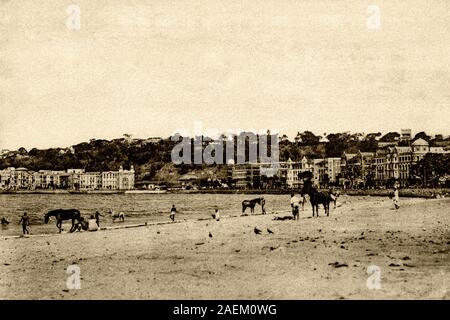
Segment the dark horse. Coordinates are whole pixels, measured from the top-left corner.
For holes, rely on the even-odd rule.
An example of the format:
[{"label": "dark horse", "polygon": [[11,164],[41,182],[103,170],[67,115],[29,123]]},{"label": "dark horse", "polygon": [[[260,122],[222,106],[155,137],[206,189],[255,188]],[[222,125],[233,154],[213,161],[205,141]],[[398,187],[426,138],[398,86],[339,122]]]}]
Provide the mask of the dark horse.
[{"label": "dark horse", "polygon": [[49,222],[49,218],[53,216],[57,219],[56,227],[57,226],[58,227],[60,234],[62,230],[62,224],[63,220],[72,220],[72,226],[69,232],[71,232],[75,231],[76,227],[75,220],[78,220],[77,225],[81,219],[81,215],[79,211],[75,209],[59,209],[55,210],[52,210],[45,214],[44,221],[46,224]]},{"label": "dark horse", "polygon": [[262,213],[264,214],[266,213],[264,208],[265,200],[263,197],[259,197],[261,198],[257,198],[250,200],[244,200],[242,203],[242,212],[244,213],[247,207],[249,207],[251,211],[251,213],[254,213],[254,209],[256,205],[257,204],[261,205]]},{"label": "dark horse", "polygon": [[315,212],[318,218],[318,209],[320,204],[323,204],[325,212],[329,217],[329,214],[330,202],[333,201],[330,191],[318,191],[312,184],[310,180],[306,180],[301,191],[301,195],[304,196],[302,195],[308,194],[312,206],[313,214],[313,218],[314,216]]}]

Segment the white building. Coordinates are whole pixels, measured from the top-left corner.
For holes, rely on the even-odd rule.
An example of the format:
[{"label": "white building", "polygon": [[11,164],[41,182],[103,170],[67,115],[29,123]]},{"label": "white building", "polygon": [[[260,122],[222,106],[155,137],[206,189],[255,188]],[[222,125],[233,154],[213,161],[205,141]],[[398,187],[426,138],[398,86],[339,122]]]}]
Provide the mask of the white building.
[{"label": "white building", "polygon": [[119,171],[112,171],[102,172],[101,177],[102,184],[102,189],[109,190],[128,190],[134,188],[135,178],[135,173],[134,168],[135,167],[131,166],[130,170],[124,170],[122,166],[120,166]]},{"label": "white building", "polygon": [[313,162],[305,157],[304,156],[300,162],[294,162],[290,159],[286,162],[290,165],[287,171],[287,176],[286,183],[288,188],[297,188],[301,187],[303,181],[299,178],[299,174],[305,172],[313,172]]}]

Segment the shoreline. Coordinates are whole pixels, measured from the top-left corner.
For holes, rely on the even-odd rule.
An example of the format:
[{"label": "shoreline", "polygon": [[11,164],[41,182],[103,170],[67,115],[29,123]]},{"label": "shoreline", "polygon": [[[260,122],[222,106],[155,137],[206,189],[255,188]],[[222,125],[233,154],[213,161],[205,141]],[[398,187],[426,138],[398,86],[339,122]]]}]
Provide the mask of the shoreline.
[{"label": "shoreline", "polygon": [[[299,189],[269,189],[263,190],[251,189],[245,190],[237,189],[233,190],[221,189],[212,189],[208,190],[169,190],[163,193],[129,193],[133,195],[151,194],[149,195],[164,194],[241,194],[258,195],[262,194],[281,195],[285,195],[293,193],[298,193]],[[87,190],[83,191],[63,190],[56,189],[58,190],[16,190],[12,191],[0,190],[0,195],[41,194],[68,195],[72,194],[77,195],[97,195],[127,194],[125,190]],[[439,194],[441,195],[450,194],[450,188],[419,188],[415,189],[409,188],[399,189],[400,196],[410,198],[436,198]],[[336,188],[341,194],[351,196],[389,196],[391,189],[356,190],[345,190]]]}]

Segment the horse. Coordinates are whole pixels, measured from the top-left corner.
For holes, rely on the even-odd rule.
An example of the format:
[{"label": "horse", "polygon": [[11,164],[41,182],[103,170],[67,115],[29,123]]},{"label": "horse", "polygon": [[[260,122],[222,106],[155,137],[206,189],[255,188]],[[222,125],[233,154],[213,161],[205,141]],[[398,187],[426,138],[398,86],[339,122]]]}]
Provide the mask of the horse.
[{"label": "horse", "polygon": [[319,216],[318,213],[319,204],[323,204],[325,212],[329,217],[329,212],[330,202],[332,201],[331,192],[327,191],[320,192],[314,187],[312,185],[311,181],[306,180],[301,191],[301,193],[302,197],[303,195],[308,194],[309,198],[310,203],[311,202],[313,213],[313,218],[316,212],[317,217]]},{"label": "horse", "polygon": [[114,212],[111,208],[109,211],[110,215],[111,214],[113,222],[116,220],[114,219],[119,219],[119,221],[124,222],[124,212],[120,211],[122,212]]},{"label": "horse", "polygon": [[259,197],[261,198],[257,198],[250,200],[244,200],[242,203],[242,213],[245,213],[245,210],[249,207],[251,211],[251,213],[254,213],[254,209],[256,205],[257,204],[261,205],[262,213],[265,214],[266,212],[264,208],[265,200],[263,197]]},{"label": "horse", "polygon": [[46,224],[49,222],[49,218],[53,216],[57,219],[57,221],[56,225],[59,229],[59,233],[61,233],[62,229],[62,222],[65,220],[72,220],[72,224],[71,228],[69,232],[74,232],[76,227],[75,220],[79,221],[81,220],[81,216],[80,211],[79,211],[75,209],[55,209],[57,210],[52,210],[47,212],[44,217],[44,221]]}]

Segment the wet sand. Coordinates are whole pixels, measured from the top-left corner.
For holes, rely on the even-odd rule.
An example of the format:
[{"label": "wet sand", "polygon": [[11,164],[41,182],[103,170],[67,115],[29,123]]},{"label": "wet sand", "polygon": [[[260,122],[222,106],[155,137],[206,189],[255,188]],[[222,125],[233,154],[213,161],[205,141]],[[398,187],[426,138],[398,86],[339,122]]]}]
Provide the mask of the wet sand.
[{"label": "wet sand", "polygon": [[[392,210],[392,202],[387,198],[343,197],[342,206],[331,211],[331,217],[325,217],[322,209],[320,218],[311,218],[311,207],[307,205],[299,221],[274,221],[274,214],[238,217],[223,217],[219,222],[212,220],[194,221],[90,232],[53,234],[23,238],[0,237],[0,299],[416,299],[450,299],[450,199],[429,200],[419,199],[403,199],[400,211]],[[68,290],[66,286],[66,268],[73,264],[79,265],[81,272],[81,290]],[[367,288],[367,268],[371,265],[379,266],[381,273],[381,289],[376,290]],[[254,227],[261,229],[263,234],[255,234]],[[269,235],[267,227],[275,233]]]}]

